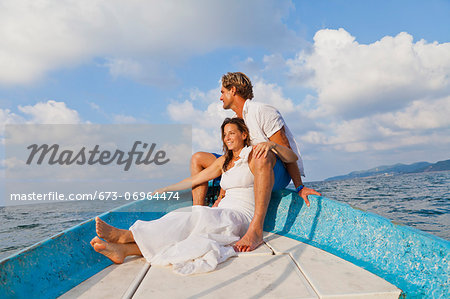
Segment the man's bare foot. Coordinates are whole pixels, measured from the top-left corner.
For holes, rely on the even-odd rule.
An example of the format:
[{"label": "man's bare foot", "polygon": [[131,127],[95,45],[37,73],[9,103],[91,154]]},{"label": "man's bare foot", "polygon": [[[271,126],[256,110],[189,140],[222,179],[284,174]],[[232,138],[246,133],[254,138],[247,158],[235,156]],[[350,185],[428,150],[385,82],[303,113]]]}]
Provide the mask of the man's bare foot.
[{"label": "man's bare foot", "polygon": [[102,220],[98,217],[95,218],[96,224],[96,232],[99,237],[109,242],[114,243],[129,243],[134,242],[134,239],[132,234],[131,231],[127,230],[121,229],[116,228],[108,224]]},{"label": "man's bare foot", "polygon": [[247,252],[255,250],[260,245],[263,243],[263,237],[262,232],[260,233],[257,232],[249,229],[243,237],[234,245],[234,249],[237,251],[242,252]]},{"label": "man's bare foot", "polygon": [[119,244],[109,243],[104,241],[97,237],[94,237],[91,241],[90,243],[96,252],[98,252],[104,255],[110,259],[112,261],[117,264],[122,264],[125,258],[125,254],[122,249],[121,246],[123,244]]}]

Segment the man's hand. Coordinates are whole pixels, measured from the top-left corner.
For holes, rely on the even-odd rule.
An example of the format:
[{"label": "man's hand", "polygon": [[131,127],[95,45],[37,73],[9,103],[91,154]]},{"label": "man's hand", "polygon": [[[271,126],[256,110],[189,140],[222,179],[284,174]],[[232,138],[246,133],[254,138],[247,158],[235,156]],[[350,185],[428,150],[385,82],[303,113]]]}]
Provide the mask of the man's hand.
[{"label": "man's hand", "polygon": [[310,205],[309,201],[307,197],[309,195],[316,195],[321,196],[321,194],[313,189],[309,188],[305,186],[305,187],[302,188],[298,194],[303,198],[307,206],[309,207]]},{"label": "man's hand", "polygon": [[253,157],[257,159],[261,157],[267,157],[267,153],[273,149],[274,147],[274,142],[268,141],[270,142],[263,142],[256,144],[258,145],[253,146]]}]

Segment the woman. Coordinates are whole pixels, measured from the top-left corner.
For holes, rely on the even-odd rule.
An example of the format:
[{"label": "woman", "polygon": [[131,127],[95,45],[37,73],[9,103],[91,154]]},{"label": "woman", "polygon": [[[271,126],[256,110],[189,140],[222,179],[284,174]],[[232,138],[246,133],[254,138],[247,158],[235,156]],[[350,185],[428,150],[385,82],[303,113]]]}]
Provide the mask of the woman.
[{"label": "woman", "polygon": [[216,207],[192,206],[188,212],[184,209],[173,211],[154,221],[136,221],[129,230],[118,229],[107,224],[97,217],[96,222],[97,236],[90,243],[96,251],[103,254],[116,263],[122,263],[126,256],[135,255],[142,255],[153,265],[173,265],[174,271],[180,274],[189,274],[206,272],[214,270],[218,264],[237,254],[231,245],[239,240],[245,233],[253,217],[254,207],[253,175],[249,167],[250,161],[272,150],[285,162],[294,162],[297,158],[296,154],[288,148],[272,142],[260,143],[252,149],[250,145],[248,129],[242,119],[236,118],[226,118],[221,127],[223,146],[225,154],[217,159],[213,164],[196,175],[180,182],[155,191],[159,193],[187,189],[222,175],[221,186],[226,192],[225,196]]}]

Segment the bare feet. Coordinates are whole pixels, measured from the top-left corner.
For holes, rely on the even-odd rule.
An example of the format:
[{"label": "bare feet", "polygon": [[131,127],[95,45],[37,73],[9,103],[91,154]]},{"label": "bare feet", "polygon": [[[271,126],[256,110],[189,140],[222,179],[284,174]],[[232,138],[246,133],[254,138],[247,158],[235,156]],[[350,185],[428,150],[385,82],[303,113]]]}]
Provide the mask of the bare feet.
[{"label": "bare feet", "polygon": [[91,241],[90,243],[96,252],[98,252],[104,255],[109,258],[109,259],[115,263],[119,264],[123,263],[124,260],[126,256],[123,249],[121,247],[122,244],[118,244],[110,243],[104,241],[97,237],[94,237]]},{"label": "bare feet", "polygon": [[249,229],[246,233],[234,246],[235,251],[243,252],[247,252],[255,250],[257,247],[263,243],[263,237],[262,232],[259,233],[253,230]]},{"label": "bare feet", "polygon": [[116,228],[108,224],[102,220],[98,217],[95,218],[96,224],[96,232],[99,237],[106,240],[107,241],[113,243],[129,243],[134,242],[134,239],[132,234],[131,231],[127,230],[121,229]]}]

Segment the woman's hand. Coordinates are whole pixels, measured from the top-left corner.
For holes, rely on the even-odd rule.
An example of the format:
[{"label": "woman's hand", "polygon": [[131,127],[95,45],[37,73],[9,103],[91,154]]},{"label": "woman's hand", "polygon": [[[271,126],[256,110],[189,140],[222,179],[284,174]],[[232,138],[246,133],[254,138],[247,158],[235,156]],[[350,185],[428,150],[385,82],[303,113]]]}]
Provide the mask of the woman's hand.
[{"label": "woman's hand", "polygon": [[225,196],[225,194],[226,194],[224,189],[221,188],[217,199],[213,205],[212,207],[218,207],[218,206],[220,202]]},{"label": "woman's hand", "polygon": [[166,192],[165,188],[160,188],[156,190],[151,193],[151,197],[152,196],[156,194],[161,194],[165,192]]},{"label": "woman's hand", "polygon": [[215,208],[213,207],[218,207],[219,204],[222,199],[222,197],[221,197],[217,199],[214,203],[212,207]]}]

